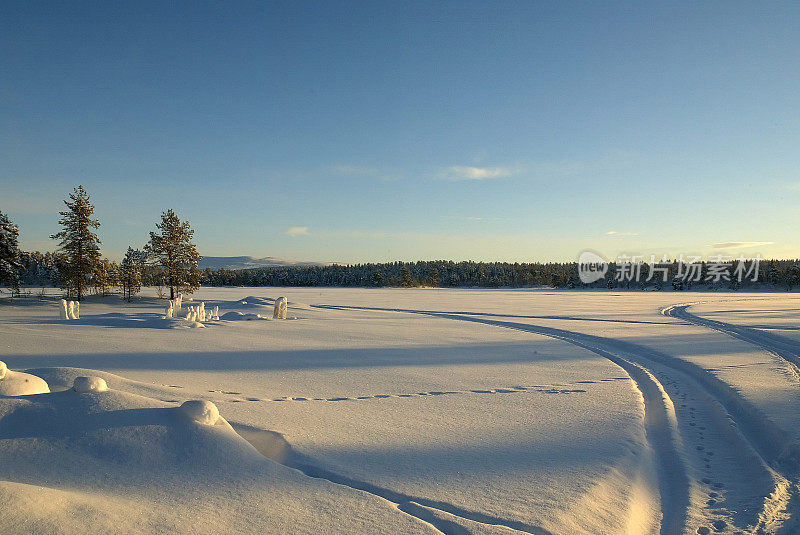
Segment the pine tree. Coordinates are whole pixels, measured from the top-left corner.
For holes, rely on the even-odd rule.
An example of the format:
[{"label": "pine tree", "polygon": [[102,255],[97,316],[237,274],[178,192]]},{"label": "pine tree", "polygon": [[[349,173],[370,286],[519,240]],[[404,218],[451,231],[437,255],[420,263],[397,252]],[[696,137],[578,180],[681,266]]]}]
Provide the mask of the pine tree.
[{"label": "pine tree", "polygon": [[146,253],[140,250],[129,247],[120,266],[120,280],[123,291],[123,296],[129,303],[134,295],[141,291],[142,274],[146,259]]},{"label": "pine tree", "polygon": [[100,225],[99,221],[91,218],[95,208],[89,201],[89,196],[83,187],[79,185],[70,196],[71,201],[64,200],[68,210],[60,212],[61,218],[58,223],[64,227],[62,231],[50,237],[61,241],[58,249],[66,254],[66,262],[62,265],[61,284],[80,301],[88,284],[100,261],[99,238],[91,229],[97,229]]},{"label": "pine tree", "polygon": [[105,297],[111,288],[117,285],[117,265],[107,259],[103,259],[98,263],[94,278],[95,293],[99,293]]},{"label": "pine tree", "polygon": [[439,271],[435,266],[429,273],[428,278],[427,285],[433,287],[439,287],[441,283],[441,279]]},{"label": "pine tree", "polygon": [[413,278],[411,274],[410,270],[407,266],[403,266],[401,270],[401,286],[406,288],[410,287],[417,286],[416,282]]},{"label": "pine tree", "polygon": [[19,279],[18,272],[22,266],[19,260],[18,241],[19,234],[18,227],[9,219],[7,215],[0,212],[0,283],[4,283],[15,290],[19,290]]},{"label": "pine tree", "polygon": [[191,293],[199,287],[202,273],[197,267],[200,256],[191,240],[194,232],[187,221],[182,222],[177,216],[172,209],[162,213],[161,223],[156,225],[161,234],[150,232],[150,241],[145,248],[148,254],[165,270],[168,284],[170,288],[170,299],[175,299],[176,290]]}]

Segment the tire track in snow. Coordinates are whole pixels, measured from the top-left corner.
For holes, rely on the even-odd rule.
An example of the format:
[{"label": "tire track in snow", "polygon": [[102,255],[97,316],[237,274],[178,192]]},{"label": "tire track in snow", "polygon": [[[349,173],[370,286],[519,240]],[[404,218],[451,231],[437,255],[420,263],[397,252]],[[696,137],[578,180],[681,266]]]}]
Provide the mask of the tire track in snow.
[{"label": "tire track in snow", "polygon": [[[717,331],[760,348],[785,362],[788,369],[796,380],[800,381],[800,343],[780,335],[765,332],[759,329],[710,319],[689,312],[688,308],[701,302],[681,303],[668,306],[661,310],[662,315],[683,320],[689,323]],[[800,446],[791,443],[784,449],[783,456],[792,458],[794,466],[790,473],[785,475],[785,479],[779,482],[775,492],[765,501],[765,509],[762,513],[757,528],[775,523],[775,518],[790,515],[778,533],[800,533],[800,519],[796,518],[800,512],[800,486],[797,482],[798,463],[800,465]],[[744,301],[749,299],[737,299],[737,301]]]},{"label": "tire track in snow", "polygon": [[[683,533],[687,522],[687,513],[689,505],[689,479],[685,465],[678,448],[680,441],[673,404],[660,382],[644,366],[621,357],[604,349],[598,342],[605,339],[564,330],[517,323],[471,317],[463,315],[424,311],[402,310],[396,312],[409,312],[463,321],[468,321],[535,333],[558,339],[586,349],[607,359],[621,367],[635,383],[644,400],[645,408],[645,427],[647,439],[655,453],[658,465],[659,490],[661,497],[662,520],[661,535]],[[337,309],[362,308],[367,307],[343,307],[323,305],[315,305],[320,308]]]},{"label": "tire track in snow", "polygon": [[696,325],[712,329],[759,347],[785,361],[795,378],[800,380],[800,343],[776,334],[764,332],[758,329],[705,318],[688,312],[688,308],[696,303],[683,303],[669,306],[660,311],[665,316],[676,318]]},{"label": "tire track in snow", "polygon": [[[780,429],[758,409],[739,395],[732,387],[704,369],[692,363],[631,342],[553,328],[521,323],[485,319],[471,316],[469,312],[447,312],[326,305],[311,305],[316,307],[337,310],[356,309],[410,313],[481,323],[525,331],[563,340],[609,358],[620,366],[622,361],[640,368],[654,379],[662,392],[664,387],[655,378],[650,368],[655,364],[679,373],[681,383],[698,391],[721,407],[719,411],[712,410],[708,414],[719,429],[725,428],[728,420],[735,425],[734,439],[740,442],[739,446],[730,445],[734,454],[737,447],[753,451],[766,473],[776,475],[780,479],[797,473],[800,462],[800,447],[792,442],[788,435]],[[662,534],[683,532],[683,526],[677,527],[681,522],[668,520],[682,516],[685,524],[689,498],[688,485],[679,484],[670,468],[670,453],[657,451],[660,465],[659,476],[666,475],[667,481],[658,481],[665,497],[664,487],[678,486],[687,489],[680,499],[682,514],[675,512],[675,504],[661,502],[666,525],[662,525]],[[679,456],[680,435],[673,426],[673,451]],[[689,478],[684,464],[684,473],[679,478]],[[646,382],[639,386],[641,392],[645,395],[643,388]],[[629,366],[625,370],[630,374],[633,370]],[[769,498],[763,506],[770,507]],[[666,402],[672,404],[667,395]]]}]

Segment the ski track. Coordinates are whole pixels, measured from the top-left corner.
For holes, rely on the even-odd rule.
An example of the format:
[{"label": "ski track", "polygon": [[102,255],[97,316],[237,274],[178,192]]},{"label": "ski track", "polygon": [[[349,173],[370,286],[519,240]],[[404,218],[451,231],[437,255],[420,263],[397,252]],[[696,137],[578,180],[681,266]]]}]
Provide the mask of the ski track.
[{"label": "ski track", "polygon": [[[705,318],[689,312],[688,308],[700,302],[682,303],[667,306],[660,311],[662,315],[679,319],[689,323],[717,331],[755,346],[784,361],[788,369],[796,380],[800,381],[800,343],[780,335],[766,332],[759,329]],[[797,464],[800,464],[800,446],[791,443],[784,452],[784,456],[791,456],[795,464],[791,480],[785,479],[779,482],[775,492],[767,501],[757,527],[768,526],[774,522],[774,518],[784,516],[788,521],[776,532],[791,534],[800,533],[800,498],[800,486],[797,481]],[[736,301],[744,301],[750,299],[744,298]]]},{"label": "ski track", "polygon": [[756,346],[785,361],[795,378],[800,380],[800,343],[779,335],[765,332],[754,328],[726,323],[716,320],[708,319],[688,312],[688,308],[696,303],[685,303],[668,306],[660,312],[666,316],[676,318],[700,326],[712,329]]},{"label": "ski track", "polygon": [[[397,310],[397,312],[410,312],[464,321],[469,321],[531,332],[562,340],[600,355],[621,367],[636,385],[643,398],[645,406],[645,428],[648,441],[655,452],[658,465],[659,483],[661,498],[662,518],[661,535],[683,533],[687,520],[687,512],[689,504],[689,481],[686,468],[677,448],[680,438],[675,422],[674,408],[662,385],[658,381],[646,368],[634,362],[607,351],[597,343],[598,338],[562,330],[523,324],[469,317],[463,315],[424,311]],[[339,309],[358,308],[362,307],[342,307],[317,305],[321,308]]]},{"label": "ski track", "polygon": [[[729,433],[728,439],[739,444],[731,444],[731,449],[749,450],[776,483],[776,490],[764,499],[763,510],[749,525],[757,525],[757,532],[770,523],[780,525],[788,506],[787,493],[796,494],[793,490],[779,491],[785,486],[786,476],[797,473],[800,448],[758,409],[744,399],[729,385],[697,365],[635,343],[542,326],[481,318],[468,312],[448,312],[327,305],[311,305],[318,308],[338,310],[358,309],[420,314],[443,318],[481,323],[530,332],[566,341],[605,357],[624,369],[636,384],[645,400],[647,438],[657,455],[659,482],[662,499],[662,534],[683,532],[689,529],[687,513],[690,499],[690,475],[696,473],[696,467],[689,468],[680,452],[683,447],[674,406],[661,383],[678,384],[695,391],[694,399],[701,395],[718,407],[709,407],[704,416],[711,418],[716,428]],[[703,487],[713,499],[722,484],[703,477]],[[710,468],[713,452],[703,453],[704,447],[698,445],[696,455],[703,455],[706,469]],[[653,372],[654,368],[664,378],[660,381]],[[692,419],[699,413],[692,407]],[[717,520],[713,527],[726,524]],[[718,505],[712,498],[708,506]]]}]

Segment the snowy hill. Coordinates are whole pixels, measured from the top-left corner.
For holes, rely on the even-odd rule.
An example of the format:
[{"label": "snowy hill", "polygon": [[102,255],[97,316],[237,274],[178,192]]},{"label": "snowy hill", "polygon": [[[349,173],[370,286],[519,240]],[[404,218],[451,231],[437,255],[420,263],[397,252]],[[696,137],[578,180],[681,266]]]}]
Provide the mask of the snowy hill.
[{"label": "snowy hill", "polygon": [[270,257],[258,258],[250,256],[212,257],[203,257],[199,263],[200,269],[228,269],[232,270],[287,266],[303,266],[330,265],[329,263],[296,261],[274,257]]}]

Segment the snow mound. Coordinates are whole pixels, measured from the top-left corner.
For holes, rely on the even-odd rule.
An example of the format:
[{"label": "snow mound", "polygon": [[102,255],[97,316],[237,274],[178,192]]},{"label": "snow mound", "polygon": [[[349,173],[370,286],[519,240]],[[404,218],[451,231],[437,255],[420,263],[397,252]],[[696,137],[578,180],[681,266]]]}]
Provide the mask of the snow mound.
[{"label": "snow mound", "polygon": [[206,326],[199,322],[186,320],[185,318],[168,317],[164,316],[162,320],[165,324],[165,328],[174,329],[199,328],[203,328]]},{"label": "snow mound", "polygon": [[242,321],[255,320],[268,319],[260,314],[250,313],[243,313],[236,311],[230,311],[218,317],[222,320],[235,321]]},{"label": "snow mound", "polygon": [[190,418],[203,425],[212,425],[216,424],[220,416],[219,411],[215,404],[206,400],[190,400],[183,403],[180,408],[181,413]]},{"label": "snow mound", "polygon": [[73,385],[73,390],[79,393],[100,392],[104,392],[108,390],[107,382],[102,378],[95,376],[79,376],[75,378]]},{"label": "snow mound", "polygon": [[0,361],[0,396],[18,396],[35,394],[50,393],[49,385],[41,378],[27,373],[20,372],[16,372],[9,370],[4,362]]}]

